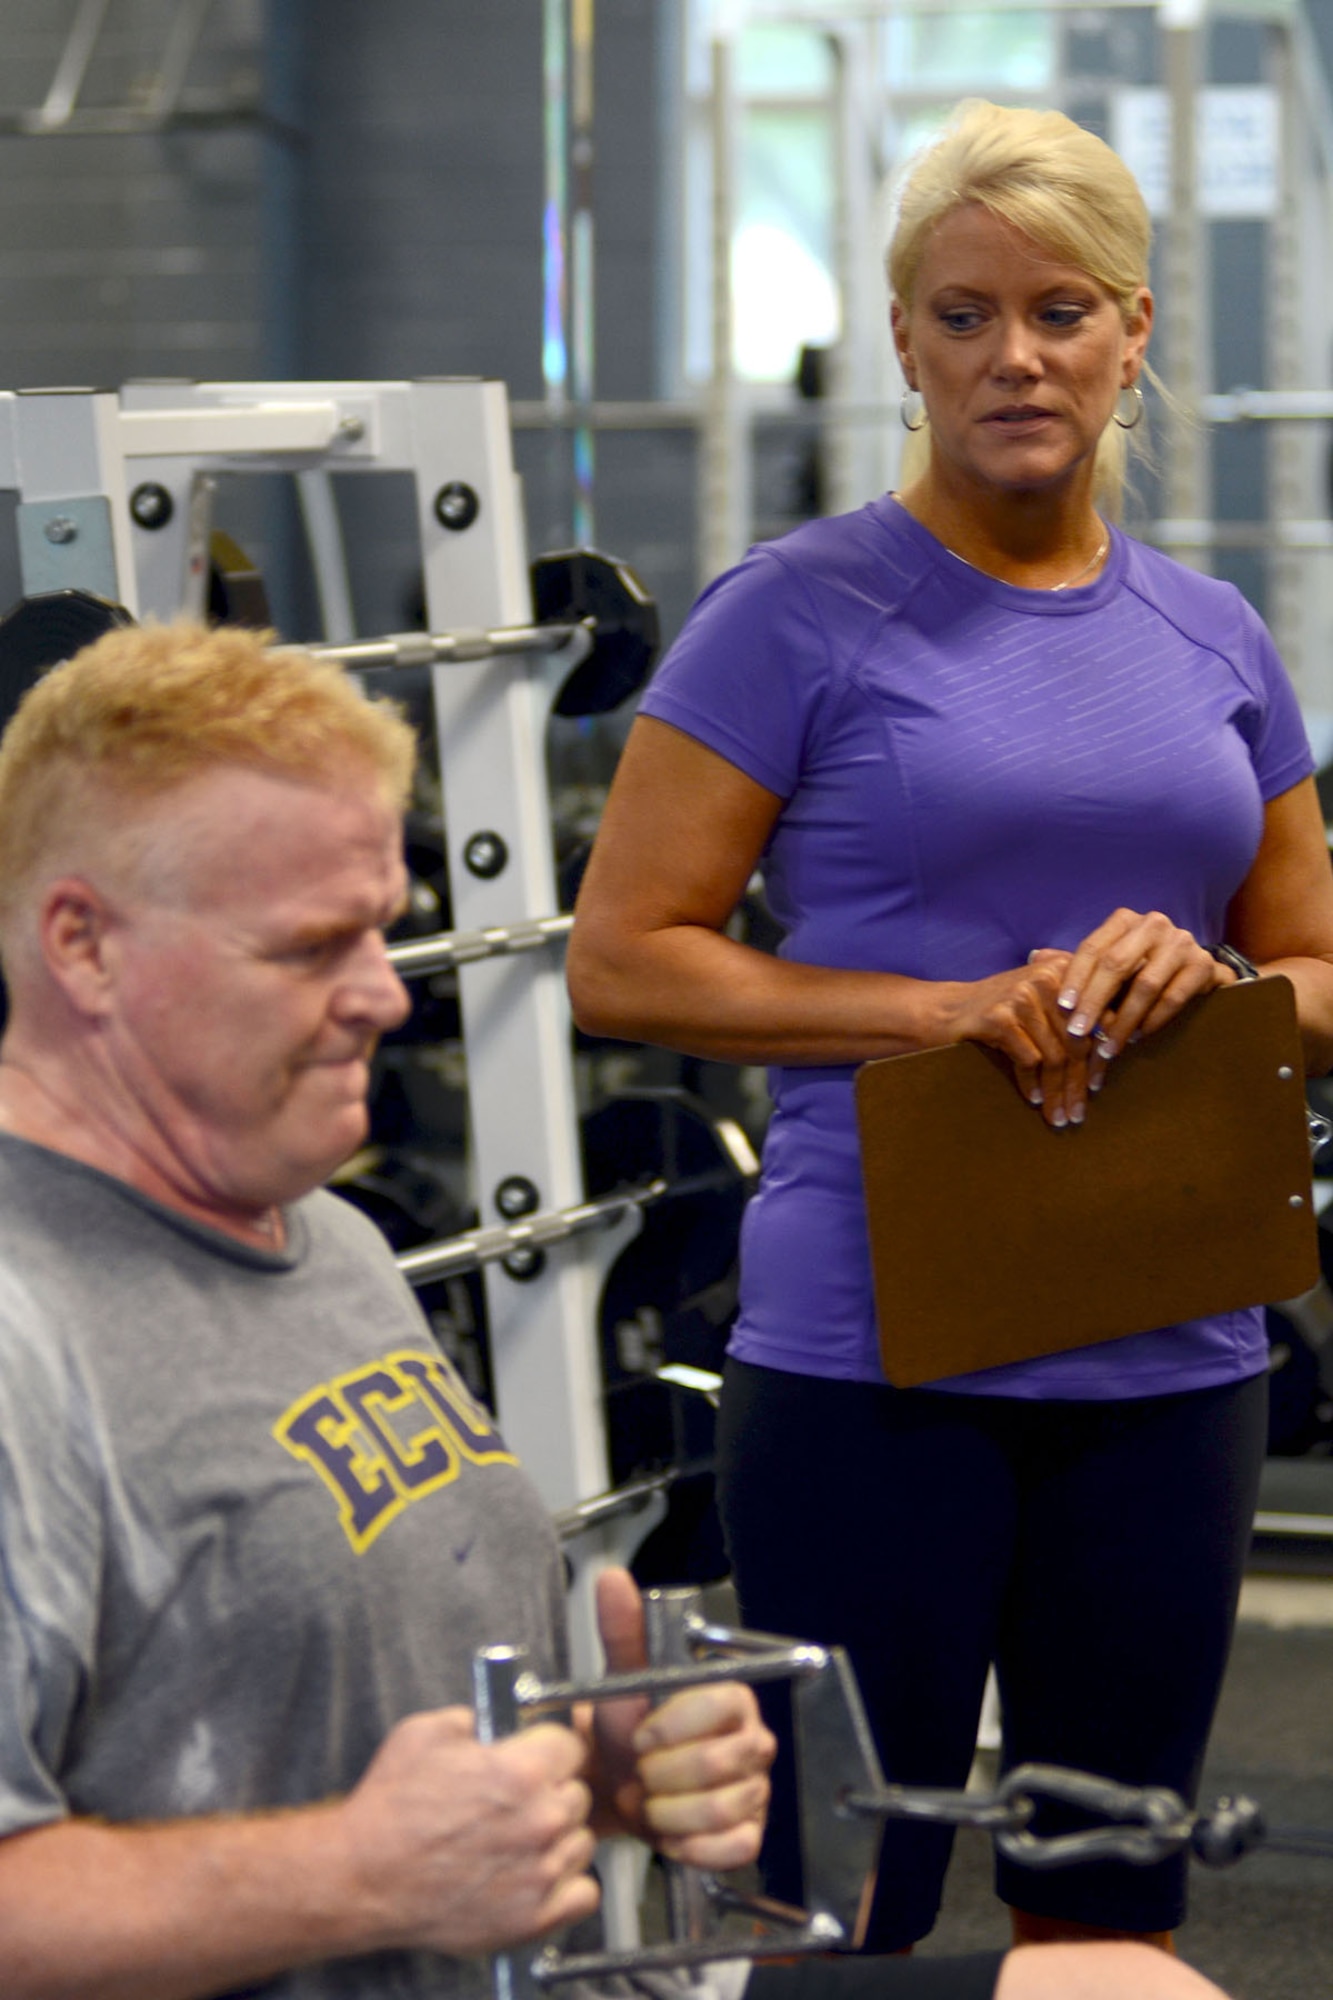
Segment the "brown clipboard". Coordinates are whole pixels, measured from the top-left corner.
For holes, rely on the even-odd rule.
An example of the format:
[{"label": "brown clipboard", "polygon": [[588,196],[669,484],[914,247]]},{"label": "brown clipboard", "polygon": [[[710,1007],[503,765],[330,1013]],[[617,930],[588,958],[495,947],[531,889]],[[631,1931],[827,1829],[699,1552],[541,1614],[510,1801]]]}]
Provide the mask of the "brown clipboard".
[{"label": "brown clipboard", "polygon": [[858,1070],[855,1086],[881,1358],[889,1382],[908,1387],[1304,1293],[1320,1276],[1300,1042],[1291,982],[1272,976],[1213,991],[1171,1024],[1116,1056],[1082,1126],[1055,1132],[1020,1095],[1006,1061],[974,1042],[869,1062]]}]

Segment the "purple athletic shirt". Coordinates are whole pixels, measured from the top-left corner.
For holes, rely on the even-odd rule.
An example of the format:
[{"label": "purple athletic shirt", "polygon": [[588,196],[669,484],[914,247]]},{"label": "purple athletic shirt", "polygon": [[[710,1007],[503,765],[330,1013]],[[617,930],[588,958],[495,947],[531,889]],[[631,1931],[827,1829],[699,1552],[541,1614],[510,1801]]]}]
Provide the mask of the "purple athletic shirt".
[{"label": "purple athletic shirt", "polygon": [[[1115,532],[1104,573],[1088,586],[1058,593],[1010,586],[963,564],[887,495],[850,515],[813,522],[749,555],[705,592],[647,690],[640,709],[698,739],[785,802],[762,864],[770,903],[786,933],[781,954],[799,962],[970,982],[1022,963],[1035,946],[1072,948],[1118,906],[1163,911],[1206,943],[1221,938],[1227,905],[1248,872],[1261,836],[1263,804],[1308,776],[1313,766],[1295,698],[1265,626],[1234,587],[1198,574]],[[741,1308],[729,1352],[748,1363],[828,1377],[881,1381],[853,1102],[853,1067],[778,1067],[770,1073],[774,1109],[765,1144],[763,1178],[743,1223]],[[1262,1311],[1258,1307],[949,1381],[947,1388],[1033,1398],[1100,1399],[1171,1392],[1243,1378],[1267,1365]]]}]

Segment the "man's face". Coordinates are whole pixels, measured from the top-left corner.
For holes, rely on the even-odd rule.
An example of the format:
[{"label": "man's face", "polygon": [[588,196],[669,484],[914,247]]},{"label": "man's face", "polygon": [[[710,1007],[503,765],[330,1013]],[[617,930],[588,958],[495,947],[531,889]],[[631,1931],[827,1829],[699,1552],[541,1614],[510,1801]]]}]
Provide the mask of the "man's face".
[{"label": "man's face", "polygon": [[141,1122],[134,1141],[187,1197],[222,1215],[295,1199],[321,1182],[365,1139],[370,1058],[380,1034],[405,1019],[409,999],[386,957],[382,929],[403,907],[406,885],[399,818],[368,771],[350,767],[314,785],[234,766],[193,778],[154,810],[158,852],[170,859],[157,889],[151,877],[117,914],[107,944],[114,980],[106,1027],[109,1056]]}]

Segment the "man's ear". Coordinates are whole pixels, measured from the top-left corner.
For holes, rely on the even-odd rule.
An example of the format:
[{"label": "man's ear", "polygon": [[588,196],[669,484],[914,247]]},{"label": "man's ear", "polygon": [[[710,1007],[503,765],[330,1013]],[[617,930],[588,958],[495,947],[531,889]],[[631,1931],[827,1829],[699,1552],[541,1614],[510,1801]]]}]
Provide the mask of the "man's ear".
[{"label": "man's ear", "polygon": [[79,1012],[97,1016],[105,1012],[114,979],[114,965],[108,946],[113,927],[111,910],[102,894],[82,877],[71,876],[58,879],[47,886],[38,914],[38,941],[49,973]]}]

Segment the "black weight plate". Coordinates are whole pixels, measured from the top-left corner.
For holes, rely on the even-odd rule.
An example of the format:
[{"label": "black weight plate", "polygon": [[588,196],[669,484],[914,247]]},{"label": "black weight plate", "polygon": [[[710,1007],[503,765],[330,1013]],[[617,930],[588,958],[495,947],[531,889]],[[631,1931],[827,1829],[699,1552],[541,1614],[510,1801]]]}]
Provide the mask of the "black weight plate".
[{"label": "black weight plate", "polygon": [[24,694],[49,670],[115,628],[131,625],[135,622],[125,607],[83,589],[70,588],[23,598],[0,621],[0,726],[7,722]]},{"label": "black weight plate", "polygon": [[535,615],[541,623],[566,623],[591,618],[597,627],[593,649],[565,680],[554,703],[554,713],[567,718],[609,713],[642,688],[661,644],[656,602],[628,566],[600,552],[586,548],[544,554],[532,564],[532,585]]},{"label": "black weight plate", "polygon": [[731,1129],[729,1121],[719,1120],[708,1104],[687,1090],[672,1087],[630,1092],[607,1101],[584,1118],[581,1128],[585,1182],[589,1195],[601,1195],[628,1183],[663,1174],[672,1182],[715,1176],[719,1187],[743,1186],[747,1176],[738,1168],[724,1132]]}]

